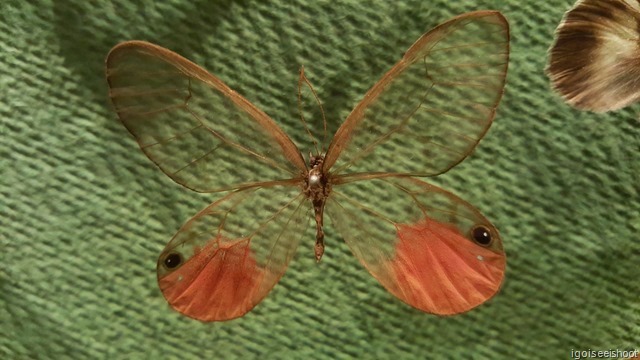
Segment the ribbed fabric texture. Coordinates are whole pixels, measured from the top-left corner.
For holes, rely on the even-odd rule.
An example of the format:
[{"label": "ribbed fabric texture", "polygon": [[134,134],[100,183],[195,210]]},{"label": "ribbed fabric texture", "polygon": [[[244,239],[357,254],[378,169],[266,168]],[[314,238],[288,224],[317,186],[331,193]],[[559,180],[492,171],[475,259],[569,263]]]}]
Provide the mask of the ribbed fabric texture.
[{"label": "ribbed fabric texture", "polygon": [[[551,90],[544,69],[554,30],[573,1],[452,1],[438,0],[297,2],[285,1],[174,1],[143,6],[123,1],[4,1],[0,6],[0,357],[4,359],[409,359],[569,359],[572,350],[640,348],[640,125],[635,107],[607,115],[577,112],[564,104]],[[196,194],[172,182],[145,157],[109,106],[103,61],[111,46],[128,39],[148,40],[174,50],[208,69],[275,119],[306,154],[312,147],[297,114],[296,85],[301,64],[323,101],[331,135],[363,95],[423,32],[457,14],[480,9],[500,9],[510,21],[512,50],[506,92],[492,128],[471,156],[446,174],[426,181],[442,186],[478,207],[500,230],[508,257],[506,280],[500,293],[490,302],[466,314],[441,319],[407,307],[384,290],[357,261],[330,224],[327,228],[327,249],[321,264],[315,264],[312,235],[305,238],[283,279],[262,303],[245,317],[226,323],[202,324],[171,311],[157,287],[155,270],[157,255],[181,225],[220,194]],[[319,119],[308,119],[317,128]]]}]

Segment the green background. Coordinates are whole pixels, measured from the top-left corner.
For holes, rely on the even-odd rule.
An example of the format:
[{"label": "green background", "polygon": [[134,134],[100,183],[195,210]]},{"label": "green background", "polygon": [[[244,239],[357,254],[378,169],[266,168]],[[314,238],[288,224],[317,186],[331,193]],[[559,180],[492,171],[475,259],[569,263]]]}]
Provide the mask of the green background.
[{"label": "green background", "polygon": [[[278,358],[338,359],[359,358],[569,359],[572,349],[640,349],[640,125],[635,107],[606,115],[574,111],[551,92],[544,68],[555,28],[573,1],[343,1],[173,1],[160,4],[77,0],[45,2],[3,1],[0,8],[0,355],[2,359],[176,358],[189,359]],[[139,39],[156,42],[201,64],[274,118],[305,152],[309,145],[297,113],[296,92],[298,69],[302,64],[324,103],[330,127],[334,131],[365,92],[423,32],[457,14],[478,9],[502,10],[511,25],[511,57],[506,92],[491,130],[469,158],[447,173],[429,181],[444,187],[478,207],[500,229],[509,260],[503,291],[488,303],[468,313],[446,319],[423,314],[393,298],[364,270],[332,228],[328,229],[327,250],[321,264],[315,264],[312,238],[303,241],[285,276],[264,301],[245,317],[225,323],[200,324],[169,309],[156,285],[155,258],[180,225],[220,194],[196,194],[172,182],[145,157],[108,104],[103,65],[108,50],[122,40]]]}]

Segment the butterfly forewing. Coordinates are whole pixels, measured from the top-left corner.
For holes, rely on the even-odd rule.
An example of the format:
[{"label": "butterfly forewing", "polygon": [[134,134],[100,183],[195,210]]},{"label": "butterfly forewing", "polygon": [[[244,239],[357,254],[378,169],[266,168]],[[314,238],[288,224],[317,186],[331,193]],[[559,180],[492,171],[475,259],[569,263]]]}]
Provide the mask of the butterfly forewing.
[{"label": "butterfly forewing", "polygon": [[506,262],[501,240],[496,228],[470,204],[446,191],[413,178],[390,177],[363,181],[354,181],[337,185],[326,205],[326,212],[357,258],[386,289],[406,303],[423,311],[440,315],[451,315],[467,311],[481,304],[496,294],[502,283]]},{"label": "butterfly forewing", "polygon": [[509,34],[507,22],[499,12],[483,11],[462,15],[440,25],[421,37],[407,52],[403,58],[370,90],[347,118],[336,134],[328,150],[324,166],[325,171],[330,169],[334,173],[382,172],[427,176],[442,173],[462,160],[471,152],[490,126],[503,92],[509,56]]},{"label": "butterfly forewing", "polygon": [[298,187],[284,186],[249,188],[234,192],[210,205],[186,223],[164,249],[158,260],[158,279],[161,290],[171,306],[178,311],[190,317],[203,321],[229,320],[243,315],[264,298],[284,273],[302,236],[309,235],[306,230],[310,229],[310,210],[306,200]]},{"label": "butterfly forewing", "polygon": [[306,167],[300,153],[288,137],[269,117],[212,75],[188,60],[166,49],[142,41],[133,41],[120,44],[112,49],[106,60],[106,70],[110,97],[122,122],[133,135],[146,155],[175,181],[196,191],[205,192],[236,188],[265,181],[299,177]]}]

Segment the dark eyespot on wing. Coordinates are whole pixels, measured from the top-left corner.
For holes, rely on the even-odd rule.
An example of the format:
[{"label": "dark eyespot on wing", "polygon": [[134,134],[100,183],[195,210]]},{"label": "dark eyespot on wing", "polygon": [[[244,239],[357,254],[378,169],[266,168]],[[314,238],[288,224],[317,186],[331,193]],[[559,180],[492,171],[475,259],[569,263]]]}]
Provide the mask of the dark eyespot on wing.
[{"label": "dark eyespot on wing", "polygon": [[473,240],[477,243],[482,246],[488,246],[490,245],[492,241],[492,237],[491,232],[487,227],[480,225],[472,229],[471,235]]},{"label": "dark eyespot on wing", "polygon": [[165,257],[163,261],[163,265],[169,270],[174,269],[181,265],[183,261],[182,257],[179,253],[175,252],[171,252],[173,253],[170,253]]}]

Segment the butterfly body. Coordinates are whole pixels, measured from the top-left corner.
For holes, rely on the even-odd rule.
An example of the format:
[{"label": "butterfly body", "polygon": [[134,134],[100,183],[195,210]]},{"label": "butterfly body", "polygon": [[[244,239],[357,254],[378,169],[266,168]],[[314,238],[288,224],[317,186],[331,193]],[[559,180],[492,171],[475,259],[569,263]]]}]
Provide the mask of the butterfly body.
[{"label": "butterfly body", "polygon": [[310,155],[309,160],[310,169],[306,175],[303,191],[305,195],[312,203],[314,214],[314,218],[316,225],[316,241],[314,250],[316,261],[320,261],[324,253],[324,208],[325,202],[331,191],[331,184],[328,176],[323,173],[323,166],[324,155],[318,155],[316,156]]},{"label": "butterfly body", "polygon": [[[305,162],[301,152],[275,121],[212,74],[174,52],[146,42],[130,41],[115,46],[106,58],[106,72],[110,96],[119,117],[144,152],[172,180],[190,189],[206,193],[227,191],[226,195],[216,200],[185,223],[161,252],[157,262],[158,285],[171,307],[185,315],[203,321],[225,321],[244,315],[264,298],[284,274],[304,232],[314,222],[316,230],[314,251],[317,262],[323,257],[325,215],[366,269],[393,295],[421,311],[445,316],[465,312],[487,301],[499,291],[507,262],[498,229],[473,206],[450,192],[417,179],[446,172],[470,154],[490,127],[504,88],[509,55],[509,29],[505,18],[497,11],[477,11],[456,17],[423,34],[406,53],[364,96],[337,131],[325,151],[317,151]],[[301,78],[318,98],[301,71]]]}]

